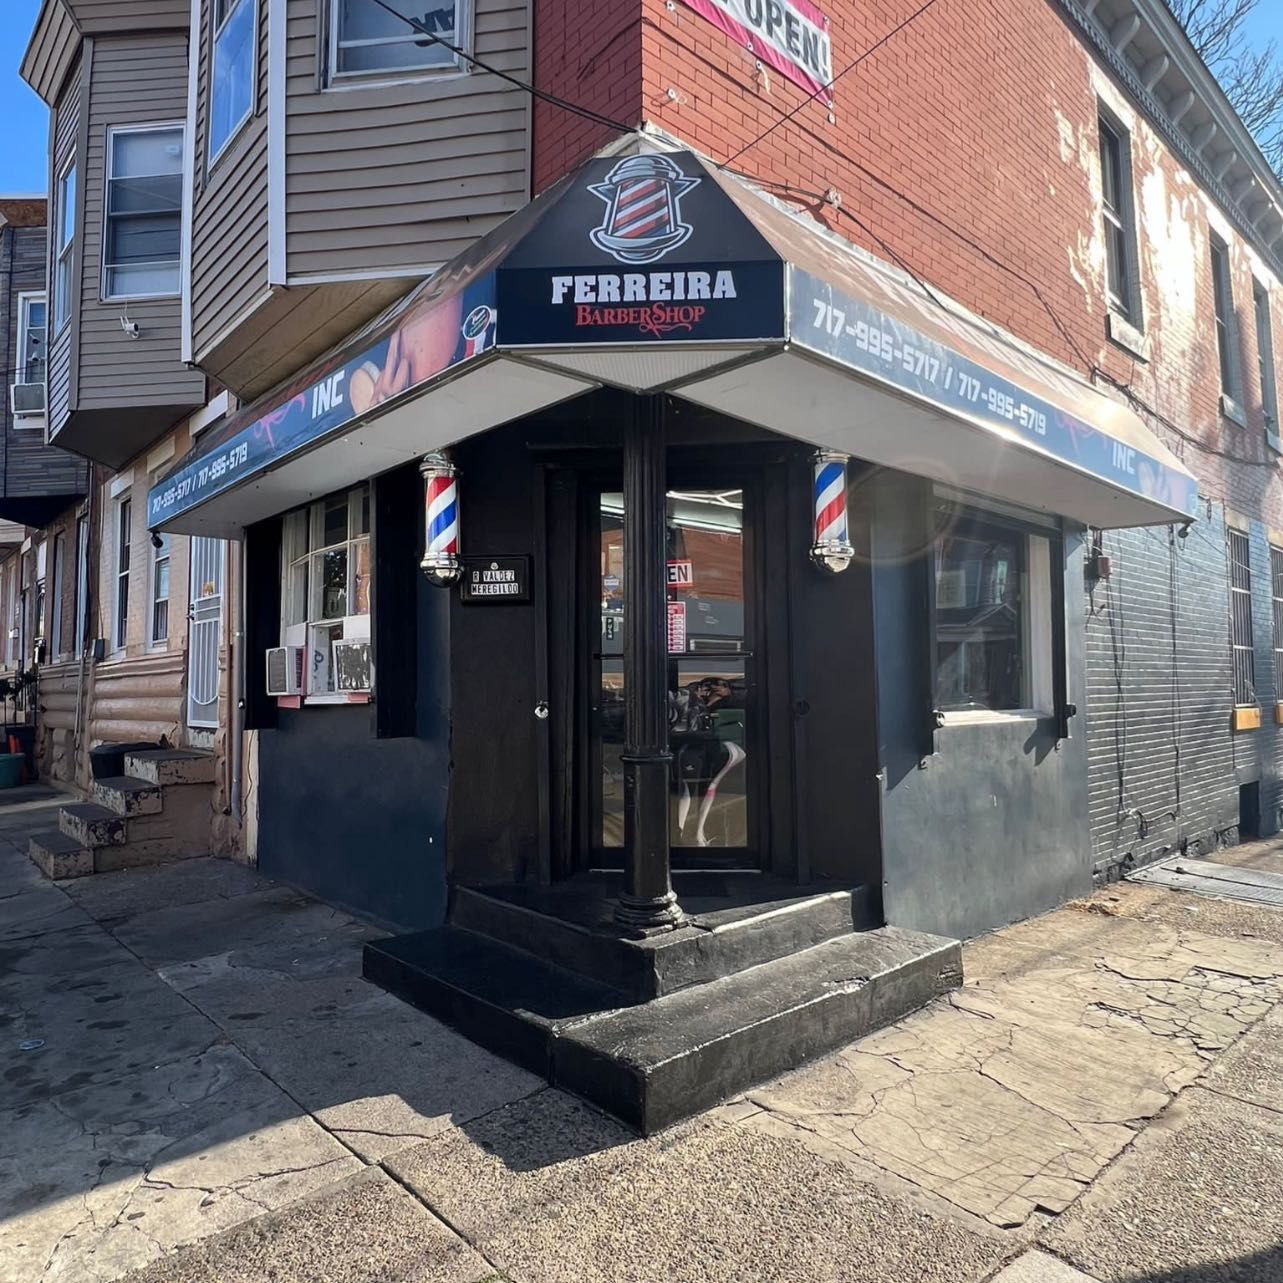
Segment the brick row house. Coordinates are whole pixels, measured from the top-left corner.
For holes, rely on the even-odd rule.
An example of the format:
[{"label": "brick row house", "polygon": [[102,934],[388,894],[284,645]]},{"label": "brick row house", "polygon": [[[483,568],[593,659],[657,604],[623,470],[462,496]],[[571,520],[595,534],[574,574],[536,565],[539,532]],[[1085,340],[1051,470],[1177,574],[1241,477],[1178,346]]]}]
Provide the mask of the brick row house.
[{"label": "brick row house", "polygon": [[366,976],[649,1130],[958,984],[958,939],[1043,910],[1143,862],[1279,828],[1283,546],[1274,329],[1283,321],[1283,188],[1161,0],[852,2],[447,0],[432,7],[364,0],[192,0],[46,0],[22,69],[52,110],[48,443],[94,463],[85,500],[97,589],[85,662],[42,674],[41,752],[50,772],[86,783],[85,753],[101,742],[143,740],[213,753],[209,843],[390,928],[366,955]]}]

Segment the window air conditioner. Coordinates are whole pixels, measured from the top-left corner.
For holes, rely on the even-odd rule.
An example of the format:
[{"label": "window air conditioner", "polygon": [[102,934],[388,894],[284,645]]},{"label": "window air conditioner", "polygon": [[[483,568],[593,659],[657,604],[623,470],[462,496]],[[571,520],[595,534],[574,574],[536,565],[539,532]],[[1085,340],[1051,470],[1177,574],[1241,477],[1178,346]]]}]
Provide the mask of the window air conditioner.
[{"label": "window air conditioner", "polygon": [[370,643],[366,641],[336,641],[332,644],[336,690],[363,692],[371,689],[371,666]]},{"label": "window air conditioner", "polygon": [[269,648],[266,653],[266,682],[268,696],[289,696],[301,694],[303,689],[304,657],[304,648],[296,646]]},{"label": "window air conditioner", "polygon": [[11,384],[11,406],[14,417],[42,416],[46,410],[46,385],[42,382]]}]

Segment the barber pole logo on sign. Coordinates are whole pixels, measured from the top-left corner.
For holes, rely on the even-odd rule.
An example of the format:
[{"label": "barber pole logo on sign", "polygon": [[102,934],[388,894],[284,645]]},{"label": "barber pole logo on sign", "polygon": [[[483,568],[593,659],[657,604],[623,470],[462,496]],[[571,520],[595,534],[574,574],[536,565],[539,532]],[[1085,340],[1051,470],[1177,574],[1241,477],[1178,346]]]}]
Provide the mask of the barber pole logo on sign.
[{"label": "barber pole logo on sign", "polygon": [[808,0],[683,0],[686,4],[765,64],[827,105],[832,105],[832,53],[828,19]]}]

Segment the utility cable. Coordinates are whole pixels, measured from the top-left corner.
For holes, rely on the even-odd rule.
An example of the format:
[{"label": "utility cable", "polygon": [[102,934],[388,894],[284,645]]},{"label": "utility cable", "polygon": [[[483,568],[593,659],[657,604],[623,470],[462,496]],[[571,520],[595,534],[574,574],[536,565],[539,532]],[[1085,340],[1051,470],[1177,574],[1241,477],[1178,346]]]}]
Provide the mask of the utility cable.
[{"label": "utility cable", "polygon": [[759,135],[742,146],[719,167],[723,168],[730,165],[746,152],[757,146],[777,129],[792,119],[820,95],[832,88],[836,83],[934,6],[937,0],[927,0],[917,9],[865,50],[831,79],[819,87],[793,109],[781,117]]},{"label": "utility cable", "polygon": [[636,126],[629,125],[591,109],[562,98],[522,80],[483,61],[459,46],[430,31],[423,21],[400,12],[385,0],[371,1],[392,16],[405,23],[430,43],[439,45],[478,68],[501,79],[537,99],[622,134],[638,133]]}]

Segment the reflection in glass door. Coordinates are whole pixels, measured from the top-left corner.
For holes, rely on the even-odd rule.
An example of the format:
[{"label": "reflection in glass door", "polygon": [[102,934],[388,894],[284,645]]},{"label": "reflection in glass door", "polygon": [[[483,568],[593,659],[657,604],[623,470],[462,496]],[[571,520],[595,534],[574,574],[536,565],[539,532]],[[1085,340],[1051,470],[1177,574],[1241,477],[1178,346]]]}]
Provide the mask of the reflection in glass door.
[{"label": "reflection in glass door", "polygon": [[[741,488],[672,490],[667,495],[668,718],[672,773],[670,784],[670,835],[675,867],[756,866],[751,782],[756,767],[750,692],[752,655],[746,618],[745,505]],[[600,495],[600,645],[596,654],[594,733],[600,788],[592,818],[594,845],[603,864],[617,863],[624,836],[622,749],[625,742],[623,636],[627,597],[623,563],[624,523],[622,495],[606,491]]]}]

